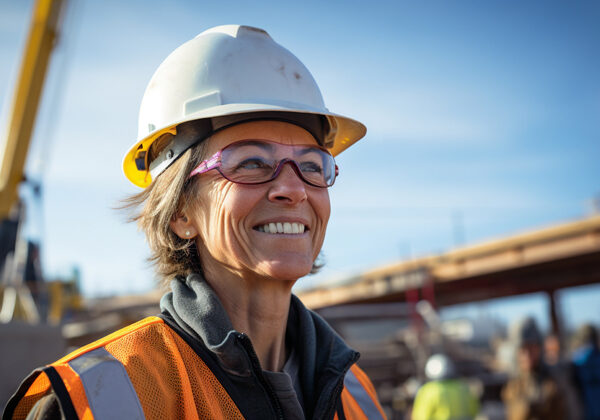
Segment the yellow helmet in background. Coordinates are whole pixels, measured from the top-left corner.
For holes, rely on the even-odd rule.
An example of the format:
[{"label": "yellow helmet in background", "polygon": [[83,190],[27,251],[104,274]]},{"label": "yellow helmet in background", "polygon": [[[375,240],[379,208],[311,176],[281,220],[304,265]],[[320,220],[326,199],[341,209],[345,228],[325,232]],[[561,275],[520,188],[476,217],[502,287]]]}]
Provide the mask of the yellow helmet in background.
[{"label": "yellow helmet in background", "polygon": [[[330,112],[325,106],[318,86],[309,71],[293,54],[273,40],[265,30],[247,26],[227,25],[213,28],[203,32],[174,51],[161,63],[147,87],[140,107],[138,140],[126,153],[123,164],[124,173],[133,184],[145,188],[187,149],[221,128],[240,122],[259,119],[276,119],[293,122],[305,128],[335,156],[366,135],[366,127],[358,121]],[[151,163],[148,158],[150,146],[166,132],[175,136]],[[195,128],[191,129],[185,123],[194,121]]]}]

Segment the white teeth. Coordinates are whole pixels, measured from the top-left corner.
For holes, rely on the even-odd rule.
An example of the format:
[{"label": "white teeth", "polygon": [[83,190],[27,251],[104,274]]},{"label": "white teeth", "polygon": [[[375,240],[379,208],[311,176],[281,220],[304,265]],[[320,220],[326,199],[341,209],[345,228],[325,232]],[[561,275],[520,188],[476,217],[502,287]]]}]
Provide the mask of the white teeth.
[{"label": "white teeth", "polygon": [[262,232],[274,234],[278,233],[293,234],[300,234],[304,233],[305,229],[304,224],[292,222],[279,222],[275,223],[270,223],[260,226],[256,229]]}]

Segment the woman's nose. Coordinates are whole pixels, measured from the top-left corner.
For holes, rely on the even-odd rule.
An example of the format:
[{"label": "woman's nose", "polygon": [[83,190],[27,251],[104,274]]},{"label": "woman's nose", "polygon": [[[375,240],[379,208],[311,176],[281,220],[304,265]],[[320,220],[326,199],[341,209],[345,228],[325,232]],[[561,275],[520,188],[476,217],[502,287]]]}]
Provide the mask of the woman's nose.
[{"label": "woman's nose", "polygon": [[269,200],[276,201],[285,201],[291,203],[295,203],[303,201],[307,199],[306,189],[307,185],[301,178],[299,174],[295,170],[293,162],[285,162],[277,177],[269,183],[270,185],[268,196]]}]

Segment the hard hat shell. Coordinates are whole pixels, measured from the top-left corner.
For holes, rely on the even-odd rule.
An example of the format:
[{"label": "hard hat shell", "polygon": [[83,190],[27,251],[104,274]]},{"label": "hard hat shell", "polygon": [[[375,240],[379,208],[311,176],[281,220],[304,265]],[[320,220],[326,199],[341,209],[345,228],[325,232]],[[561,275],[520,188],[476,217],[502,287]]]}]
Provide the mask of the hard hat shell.
[{"label": "hard hat shell", "polygon": [[440,380],[452,378],[455,374],[455,369],[454,364],[450,358],[444,354],[435,354],[430,356],[426,364],[425,369],[425,373],[428,379],[433,380]]},{"label": "hard hat shell", "polygon": [[[184,151],[200,139],[187,139],[169,150],[153,168],[147,160],[147,152],[154,141],[166,133],[177,134],[179,125],[186,122],[201,120],[213,121],[226,116],[232,117],[235,123],[258,118],[263,114],[276,114],[293,121],[310,116],[318,116],[325,120],[326,130],[321,142],[335,156],[364,136],[367,128],[358,121],[330,112],[325,106],[318,86],[309,71],[293,54],[273,40],[266,31],[248,26],[226,25],[207,30],[180,46],[165,59],[154,74],[145,92],[140,109],[137,141],[125,155],[123,166],[126,177],[137,186],[145,187]],[[209,135],[220,127],[214,127],[205,134]]]}]

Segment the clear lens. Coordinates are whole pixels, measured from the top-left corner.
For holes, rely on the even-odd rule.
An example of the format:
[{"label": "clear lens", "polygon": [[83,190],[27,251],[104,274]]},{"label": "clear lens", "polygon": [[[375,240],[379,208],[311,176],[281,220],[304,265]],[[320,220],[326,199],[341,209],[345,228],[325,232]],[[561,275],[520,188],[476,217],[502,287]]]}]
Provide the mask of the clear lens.
[{"label": "clear lens", "polygon": [[293,161],[305,181],[316,186],[325,187],[332,185],[335,179],[335,161],[329,153],[317,147],[301,145],[284,145],[276,143],[261,141],[244,141],[231,144],[222,151],[220,171],[225,177],[234,182],[252,184],[267,182],[274,178],[279,166],[282,161]]}]

